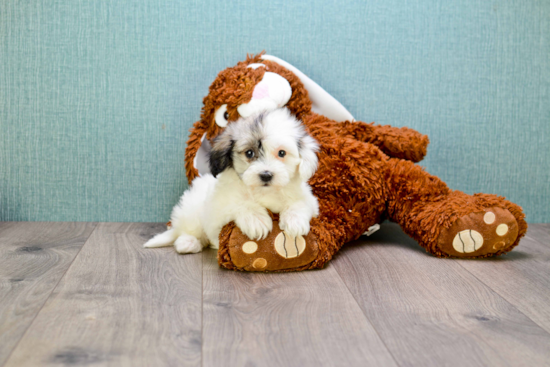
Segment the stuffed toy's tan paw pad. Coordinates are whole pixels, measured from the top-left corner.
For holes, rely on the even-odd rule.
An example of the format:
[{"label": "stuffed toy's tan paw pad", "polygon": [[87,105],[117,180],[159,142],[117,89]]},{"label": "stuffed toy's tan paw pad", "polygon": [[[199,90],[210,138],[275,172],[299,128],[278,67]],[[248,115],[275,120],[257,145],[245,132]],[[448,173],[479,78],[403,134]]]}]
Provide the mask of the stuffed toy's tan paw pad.
[{"label": "stuffed toy's tan paw pad", "polygon": [[498,252],[504,252],[508,247],[514,243],[518,235],[518,225],[516,219],[508,210],[496,207],[492,207],[487,209],[483,212],[472,213],[461,218],[452,224],[450,228],[442,230],[438,240],[438,245],[441,250],[452,256],[459,257],[475,257],[494,254]]},{"label": "stuffed toy's tan paw pad", "polygon": [[239,268],[248,271],[273,271],[297,268],[308,264],[317,258],[318,250],[318,246],[315,237],[311,232],[305,236],[290,236],[280,229],[278,221],[274,221],[272,230],[266,238],[262,240],[251,240],[236,227],[233,230],[230,237],[228,247],[232,262]]}]

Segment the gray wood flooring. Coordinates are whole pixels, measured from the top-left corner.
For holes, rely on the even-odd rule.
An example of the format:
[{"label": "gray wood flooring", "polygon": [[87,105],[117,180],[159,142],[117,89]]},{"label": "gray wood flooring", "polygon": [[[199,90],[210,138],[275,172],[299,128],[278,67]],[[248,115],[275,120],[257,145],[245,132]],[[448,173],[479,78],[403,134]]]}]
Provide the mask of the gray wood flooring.
[{"label": "gray wood flooring", "polygon": [[162,224],[140,223],[46,223],[0,222],[0,366],[74,365],[99,366],[491,366],[550,366],[550,224],[532,225],[519,247],[508,255],[488,260],[460,260],[438,259],[429,255],[395,225],[387,222],[375,235],[347,245],[325,269],[298,273],[268,274],[233,272],[219,269],[213,249],[195,255],[178,255],[172,248],[143,249],[142,244],[154,234],[164,229]]}]

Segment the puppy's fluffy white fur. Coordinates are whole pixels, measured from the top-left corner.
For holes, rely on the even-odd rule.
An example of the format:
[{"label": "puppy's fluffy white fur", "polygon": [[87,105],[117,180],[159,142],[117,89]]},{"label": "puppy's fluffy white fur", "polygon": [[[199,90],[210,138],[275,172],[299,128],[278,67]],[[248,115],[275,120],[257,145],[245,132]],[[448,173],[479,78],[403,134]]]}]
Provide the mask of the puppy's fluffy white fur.
[{"label": "puppy's fluffy white fur", "polygon": [[213,174],[206,174],[193,180],[190,190],[185,192],[171,214],[172,228],[154,237],[146,243],[144,247],[161,247],[173,244],[179,253],[196,253],[209,245],[214,248],[219,248],[219,234],[223,226],[232,221],[251,239],[264,239],[272,229],[272,221],[266,209],[280,214],[279,225],[290,236],[306,235],[309,231],[311,218],[318,215],[318,203],[306,181],[314,174],[318,163],[316,153],[318,145],[305,131],[300,122],[290,114],[286,107],[271,112],[231,123],[214,141],[210,155],[210,168]]}]

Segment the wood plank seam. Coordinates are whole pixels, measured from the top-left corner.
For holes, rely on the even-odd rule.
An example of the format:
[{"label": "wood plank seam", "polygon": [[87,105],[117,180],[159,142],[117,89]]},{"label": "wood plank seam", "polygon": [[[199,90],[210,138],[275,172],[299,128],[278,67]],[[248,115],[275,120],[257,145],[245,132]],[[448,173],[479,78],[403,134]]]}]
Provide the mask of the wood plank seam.
[{"label": "wood plank seam", "polygon": [[503,295],[497,290],[492,287],[487,283],[481,279],[472,272],[466,268],[460,263],[459,264],[461,268],[462,268],[470,274],[481,283],[483,284],[491,290],[506,303],[512,308],[514,309],[519,313],[523,315],[528,319],[538,326],[550,337],[550,334],[543,325],[541,325],[530,317],[530,316],[520,310],[515,304],[510,301]]},{"label": "wood plank seam", "polygon": [[[373,239],[372,246],[365,246],[359,241],[340,253],[344,258],[333,263],[339,274],[371,320],[376,331],[383,336],[386,345],[401,364],[439,365],[454,361],[472,360],[472,365],[485,365],[499,360],[501,365],[507,365],[506,360],[514,360],[523,353],[530,352],[528,357],[538,365],[547,365],[548,359],[547,345],[548,333],[537,323],[525,315],[526,310],[518,312],[521,304],[510,302],[472,274],[456,266],[457,261],[474,270],[469,264],[487,265],[486,269],[492,266],[479,261],[441,260],[425,253],[394,224],[382,228],[381,234]],[[431,331],[433,335],[440,335],[442,339],[431,337],[425,331]],[[418,344],[410,335],[420,336]],[[413,314],[419,319],[410,319]],[[435,344],[439,347],[430,350]],[[425,352],[416,354],[418,350]]]},{"label": "wood plank seam", "polygon": [[[524,315],[535,324],[542,328],[546,333],[550,335],[548,331],[547,325],[543,325],[531,317],[526,313],[522,311],[515,305],[514,301],[507,298],[505,294],[503,294],[498,290],[492,287],[487,283],[477,276],[471,271],[466,268],[463,264],[459,262],[460,266],[471,273],[477,280],[484,284],[518,311]],[[525,237],[525,240],[533,241],[539,245],[544,248],[548,246],[545,242],[542,242],[539,238],[528,231]],[[530,229],[542,229],[543,232],[550,233],[546,228],[545,228],[547,224],[541,223],[539,224],[530,224]]]},{"label": "wood plank seam", "polygon": [[368,323],[370,324],[380,340],[392,358],[397,366],[401,366],[400,365],[390,349],[388,347],[385,340],[382,337],[377,329],[363,309],[363,308],[349,288],[347,284],[342,277],[337,267],[334,267],[338,276],[346,288],[346,289],[356,303],[356,304],[361,311],[365,318]]},{"label": "wood plank seam", "polygon": [[84,243],[80,248],[63,274],[59,279],[54,287],[53,287],[44,301],[25,330],[25,332],[21,334],[21,336],[10,352],[2,365],[3,366],[9,361],[13,353],[18,347],[21,341],[24,337],[33,324],[45,305],[48,301],[50,299],[51,295],[56,289],[61,281],[65,276],[71,267],[74,262],[81,252],[83,247],[88,243],[92,235],[96,230],[98,226],[98,222],[93,222],[94,228],[86,239]]}]

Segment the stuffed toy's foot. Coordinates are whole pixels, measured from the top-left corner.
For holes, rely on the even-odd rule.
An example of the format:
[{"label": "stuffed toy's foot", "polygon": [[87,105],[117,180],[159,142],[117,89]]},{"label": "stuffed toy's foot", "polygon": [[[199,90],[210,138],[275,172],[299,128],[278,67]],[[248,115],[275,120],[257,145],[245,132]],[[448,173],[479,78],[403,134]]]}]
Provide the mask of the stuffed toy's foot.
[{"label": "stuffed toy's foot", "polygon": [[257,271],[284,271],[299,270],[310,265],[317,257],[319,249],[315,235],[311,231],[308,235],[294,237],[287,234],[279,228],[278,221],[274,221],[272,230],[266,238],[261,240],[251,240],[234,224],[224,227],[220,236],[220,248],[218,254],[219,264],[225,267],[234,270]]},{"label": "stuffed toy's foot", "polygon": [[518,236],[518,224],[514,216],[508,210],[497,207],[491,207],[482,212],[475,212],[464,216],[455,221],[450,228],[442,230],[438,239],[438,245],[441,250],[450,255],[456,257],[482,257],[505,252],[516,240]]},{"label": "stuffed toy's foot", "polygon": [[307,235],[294,237],[290,236],[280,229],[278,222],[278,214],[270,214],[273,221],[273,229],[265,239],[260,240],[250,239],[232,222],[223,227],[219,237],[218,263],[222,267],[233,270],[268,272],[283,272],[322,268],[340,248],[334,244],[340,242],[336,241],[329,230],[320,223],[319,218],[313,218],[311,222],[311,230]]},{"label": "stuffed toy's foot", "polygon": [[388,203],[388,213],[390,219],[400,224],[404,231],[429,252],[439,257],[479,258],[499,255],[508,252],[518,244],[520,239],[527,232],[527,224],[521,207],[499,196],[482,193],[471,195],[458,191],[451,191],[441,179],[425,172],[423,168],[408,161],[391,159],[387,162],[390,168],[386,177],[391,199]]},{"label": "stuffed toy's foot", "polygon": [[[439,234],[433,246],[427,246],[428,250],[437,256],[448,256],[464,258],[481,258],[501,255],[510,251],[517,245],[526,232],[528,227],[521,207],[501,197],[489,194],[476,194],[472,196],[459,192],[455,192],[443,202],[455,211],[456,219],[439,230]],[[450,218],[455,215],[446,212],[445,217]]]}]

